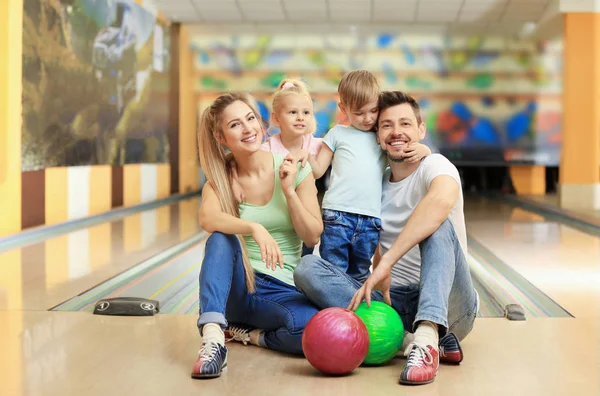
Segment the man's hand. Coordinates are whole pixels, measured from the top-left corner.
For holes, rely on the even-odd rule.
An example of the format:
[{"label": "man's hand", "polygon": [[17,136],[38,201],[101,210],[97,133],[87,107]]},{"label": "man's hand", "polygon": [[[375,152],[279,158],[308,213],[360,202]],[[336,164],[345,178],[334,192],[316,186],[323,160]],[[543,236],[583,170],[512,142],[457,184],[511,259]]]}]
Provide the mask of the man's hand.
[{"label": "man's hand", "polygon": [[371,301],[371,294],[374,290],[378,290],[382,291],[385,304],[391,305],[390,291],[391,279],[391,270],[392,266],[385,263],[382,256],[382,260],[360,289],[354,295],[348,307],[349,310],[355,311],[358,307],[364,298],[366,298],[367,306],[370,307]]}]

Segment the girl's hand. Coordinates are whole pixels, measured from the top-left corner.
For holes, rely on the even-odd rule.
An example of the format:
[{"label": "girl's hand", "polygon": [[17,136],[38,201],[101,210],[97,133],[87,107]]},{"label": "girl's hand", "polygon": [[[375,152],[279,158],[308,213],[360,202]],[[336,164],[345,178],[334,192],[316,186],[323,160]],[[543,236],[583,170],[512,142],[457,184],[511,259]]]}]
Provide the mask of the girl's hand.
[{"label": "girl's hand", "polygon": [[286,196],[295,191],[295,182],[297,174],[297,162],[292,160],[287,160],[286,158],[280,167],[279,173],[279,177],[281,181],[282,190]]},{"label": "girl's hand", "polygon": [[303,169],[305,166],[307,161],[310,154],[307,150],[296,150],[298,151],[290,152],[285,158],[285,160],[289,160],[296,164],[297,162],[301,162]]},{"label": "girl's hand", "polygon": [[277,243],[268,231],[261,224],[255,223],[253,226],[252,236],[260,248],[262,261],[266,263],[266,267],[269,269],[275,270],[278,264],[283,270],[284,266],[283,257],[281,252]]},{"label": "girl's hand", "polygon": [[417,142],[411,142],[404,150],[403,159],[404,157],[405,162],[410,163],[415,163],[420,161],[427,156],[431,155],[431,151],[428,146],[422,144]]}]

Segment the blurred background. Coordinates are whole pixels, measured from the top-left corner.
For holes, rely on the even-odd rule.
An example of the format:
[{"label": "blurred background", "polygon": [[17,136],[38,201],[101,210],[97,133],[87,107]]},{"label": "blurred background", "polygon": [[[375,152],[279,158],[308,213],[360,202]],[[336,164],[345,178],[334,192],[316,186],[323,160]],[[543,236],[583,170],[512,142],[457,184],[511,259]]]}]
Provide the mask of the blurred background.
[{"label": "blurred background", "polygon": [[420,101],[428,131],[425,143],[454,162],[462,174],[465,191],[544,195],[557,193],[563,136],[564,11],[568,1],[550,0],[256,0],[10,0],[22,4],[22,48],[14,49],[12,64],[21,82],[10,99],[14,124],[2,132],[7,155],[3,155],[0,176],[20,178],[22,211],[20,229],[67,219],[64,214],[52,217],[54,201],[63,208],[62,198],[45,197],[47,188],[72,177],[93,187],[90,177],[104,186],[102,203],[73,216],[90,214],[200,188],[204,180],[197,158],[196,128],[199,112],[219,94],[231,91],[248,91],[258,100],[263,118],[268,121],[272,91],[284,77],[300,77],[309,85],[315,104],[318,137],[324,136],[335,123],[347,123],[337,106],[337,85],[345,71],[365,68],[377,75],[384,90],[406,90]]}]

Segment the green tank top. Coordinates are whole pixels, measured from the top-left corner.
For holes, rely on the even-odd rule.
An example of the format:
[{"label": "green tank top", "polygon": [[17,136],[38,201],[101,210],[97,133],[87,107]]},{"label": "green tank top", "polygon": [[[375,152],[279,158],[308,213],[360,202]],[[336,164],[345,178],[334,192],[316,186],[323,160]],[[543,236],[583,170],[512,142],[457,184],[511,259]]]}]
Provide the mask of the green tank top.
[{"label": "green tank top", "polygon": [[[275,153],[271,153],[273,157],[275,182],[273,196],[267,204],[260,206],[244,203],[239,204],[240,218],[247,221],[259,223],[265,227],[278,244],[284,259],[284,268],[277,267],[274,271],[266,268],[266,263],[262,262],[260,249],[250,234],[243,235],[247,248],[250,262],[255,271],[269,275],[293,286],[293,273],[301,258],[302,241],[294,228],[285,196],[282,190],[279,177],[279,169],[285,157]],[[295,188],[313,171],[308,163],[303,169],[299,163],[295,184]]]}]

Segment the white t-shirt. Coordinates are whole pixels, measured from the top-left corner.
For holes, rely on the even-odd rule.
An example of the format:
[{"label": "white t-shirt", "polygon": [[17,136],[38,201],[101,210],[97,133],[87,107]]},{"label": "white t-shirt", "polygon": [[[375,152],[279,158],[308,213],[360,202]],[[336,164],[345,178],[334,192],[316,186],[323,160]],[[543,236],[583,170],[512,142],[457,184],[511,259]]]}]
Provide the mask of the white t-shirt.
[{"label": "white t-shirt", "polygon": [[[455,166],[446,158],[440,154],[432,154],[424,159],[416,170],[405,179],[398,182],[390,182],[391,170],[387,169],[384,175],[382,201],[382,227],[380,233],[381,255],[385,254],[390,248],[408,221],[414,210],[428,192],[430,184],[436,176],[448,175],[455,179],[459,186],[459,196],[448,217],[453,225],[464,253],[467,254],[467,239],[463,207],[464,203],[459,173]],[[392,286],[406,286],[420,283],[420,273],[421,261],[419,245],[417,244],[395,264],[392,270],[391,279]]]},{"label": "white t-shirt", "polygon": [[350,126],[337,125],[328,132],[323,139],[324,143],[334,152],[330,180],[330,185],[323,198],[322,208],[379,218],[381,214],[382,177],[387,164],[386,158],[377,141],[375,132],[364,132]]}]

